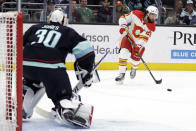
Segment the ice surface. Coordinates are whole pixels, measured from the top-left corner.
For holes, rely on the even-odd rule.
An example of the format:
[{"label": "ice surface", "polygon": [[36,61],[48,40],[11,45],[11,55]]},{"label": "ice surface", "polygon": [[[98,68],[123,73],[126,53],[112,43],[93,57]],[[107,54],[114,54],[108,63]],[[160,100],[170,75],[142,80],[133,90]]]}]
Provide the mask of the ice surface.
[{"label": "ice surface", "polygon": [[[192,71],[152,71],[156,79],[162,78],[163,80],[162,84],[158,85],[155,83],[147,71],[137,71],[137,75],[135,79],[130,79],[128,70],[127,72],[125,80],[123,85],[117,85],[114,80],[118,73],[118,71],[98,71],[102,82],[93,84],[90,88],[86,88],[82,89],[79,93],[82,97],[82,101],[85,103],[91,104],[95,106],[94,112],[93,121],[92,125],[90,129],[85,129],[70,127],[64,125],[60,125],[52,120],[48,120],[40,116],[35,112],[32,119],[23,121],[23,131],[71,131],[75,130],[104,131],[196,131],[196,88],[195,84],[196,76],[196,72]],[[44,109],[49,111],[53,105],[51,101],[45,95],[38,105],[40,107]],[[68,71],[71,81],[73,87],[77,82],[73,71]],[[170,88],[174,91],[168,92],[166,88]]]}]

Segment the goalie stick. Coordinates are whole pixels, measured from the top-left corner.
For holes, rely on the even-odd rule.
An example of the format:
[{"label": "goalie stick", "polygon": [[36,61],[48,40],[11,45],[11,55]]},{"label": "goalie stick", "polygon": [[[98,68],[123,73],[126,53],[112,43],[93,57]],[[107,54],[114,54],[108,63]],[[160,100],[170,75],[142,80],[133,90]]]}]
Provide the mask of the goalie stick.
[{"label": "goalie stick", "polygon": [[[161,84],[162,83],[162,79],[159,80],[155,79],[155,78],[151,72],[151,71],[144,60],[138,52],[138,55],[145,66],[148,71],[155,82],[157,84]],[[131,41],[128,35],[129,35],[131,34],[127,34],[126,37],[133,47],[134,49],[135,47],[135,46]]]}]

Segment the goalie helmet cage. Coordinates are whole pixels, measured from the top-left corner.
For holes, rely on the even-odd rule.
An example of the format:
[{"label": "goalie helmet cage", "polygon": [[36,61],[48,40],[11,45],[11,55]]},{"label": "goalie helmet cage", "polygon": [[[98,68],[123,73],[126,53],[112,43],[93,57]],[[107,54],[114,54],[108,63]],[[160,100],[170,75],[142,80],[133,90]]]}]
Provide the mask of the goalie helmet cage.
[{"label": "goalie helmet cage", "polygon": [[8,12],[4,13],[0,13],[0,67],[0,119],[0,131],[22,131],[22,73],[22,68],[23,52],[22,54],[23,48],[23,20],[22,13],[18,12]]}]

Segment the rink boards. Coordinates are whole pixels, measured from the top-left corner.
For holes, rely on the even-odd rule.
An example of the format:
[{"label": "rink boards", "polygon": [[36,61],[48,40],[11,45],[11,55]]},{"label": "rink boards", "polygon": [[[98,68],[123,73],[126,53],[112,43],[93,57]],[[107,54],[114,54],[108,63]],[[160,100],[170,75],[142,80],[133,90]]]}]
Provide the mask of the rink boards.
[{"label": "rink boards", "polygon": [[[149,66],[150,70],[196,70],[196,40],[195,27],[169,27],[157,26],[155,31],[146,46],[146,50],[144,54],[143,58]],[[118,69],[118,49],[120,41],[119,27],[116,25],[84,25],[75,24],[71,25],[67,25],[77,30],[76,31],[90,41],[95,50],[96,56],[96,62],[107,52],[105,51],[110,51],[110,52],[101,65],[98,69],[105,70],[114,70]],[[66,65],[67,69],[73,69],[73,61],[76,59],[72,56],[68,57]],[[29,27],[33,24],[24,24],[24,33]],[[145,70],[144,64],[140,64],[139,69],[141,70]],[[128,69],[130,69],[130,65],[128,62]]]}]

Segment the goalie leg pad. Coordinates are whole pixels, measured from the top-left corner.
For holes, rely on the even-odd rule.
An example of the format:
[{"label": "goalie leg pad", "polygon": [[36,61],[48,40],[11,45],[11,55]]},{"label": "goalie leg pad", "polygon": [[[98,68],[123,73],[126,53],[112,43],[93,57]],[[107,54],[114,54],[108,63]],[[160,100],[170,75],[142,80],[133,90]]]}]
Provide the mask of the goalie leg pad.
[{"label": "goalie leg pad", "polygon": [[45,88],[39,88],[39,90],[35,92],[30,88],[29,87],[26,91],[25,96],[24,94],[23,105],[23,117],[24,119],[29,118],[32,116],[33,112],[34,109],[37,104],[43,96],[45,93]]},{"label": "goalie leg pad", "polygon": [[85,104],[82,104],[78,110],[75,115],[75,117],[84,118],[82,119],[86,120],[86,123],[84,125],[88,128],[91,126],[93,114],[94,108],[94,106]]},{"label": "goalie leg pad", "polygon": [[56,111],[58,120],[57,121],[57,122],[66,124],[71,125],[69,124],[76,126],[87,128],[90,128],[91,122],[92,124],[93,108],[94,110],[93,106],[87,105],[77,101],[72,101],[65,99],[60,101],[60,107],[58,107]]}]

